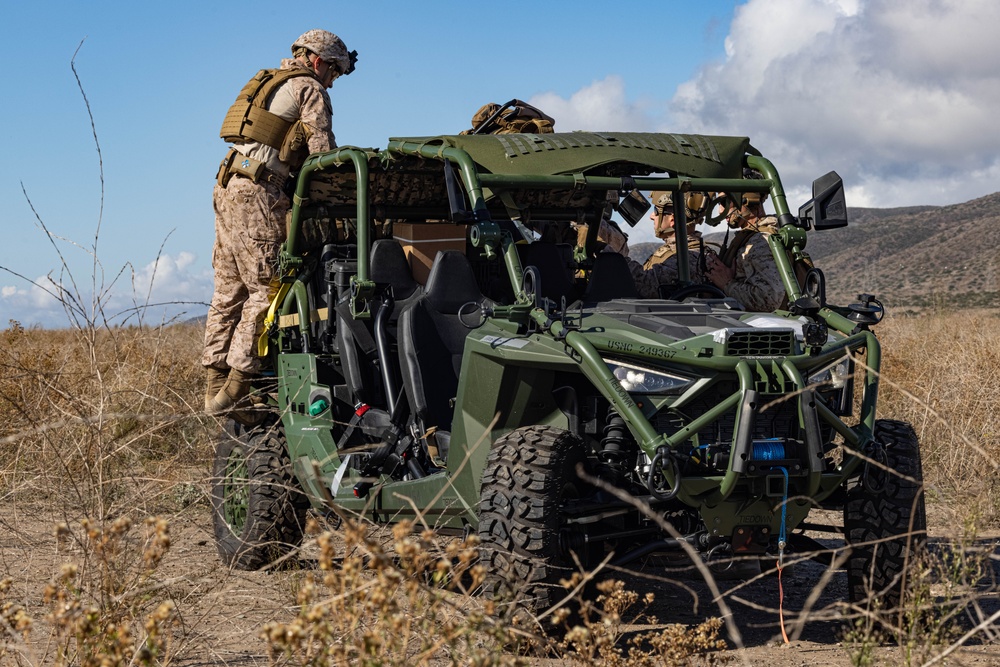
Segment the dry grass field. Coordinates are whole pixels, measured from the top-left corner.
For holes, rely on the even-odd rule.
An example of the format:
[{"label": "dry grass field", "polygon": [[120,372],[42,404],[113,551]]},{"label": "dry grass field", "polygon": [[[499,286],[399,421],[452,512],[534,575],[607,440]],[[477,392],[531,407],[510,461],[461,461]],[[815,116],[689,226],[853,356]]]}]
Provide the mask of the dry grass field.
[{"label": "dry grass field", "polygon": [[[466,594],[481,576],[474,547],[406,526],[391,531],[349,522],[333,533],[313,522],[305,548],[276,572],[231,572],[222,567],[215,555],[207,497],[216,421],[201,415],[200,328],[186,324],[157,328],[26,330],[13,321],[0,337],[0,665],[223,665],[571,664],[575,665],[802,664],[873,665],[1000,664],[996,581],[1000,509],[1000,349],[990,342],[1000,320],[994,311],[888,318],[876,329],[885,344],[880,415],[912,422],[922,442],[931,539],[930,556],[915,568],[908,605],[887,627],[841,604],[844,574],[805,562],[786,575],[784,617],[792,637],[790,647],[780,647],[775,576],[764,576],[749,585],[719,581],[724,599],[716,601],[694,574],[671,582],[653,575],[605,578],[590,615],[559,643],[526,655],[481,599]],[[720,621],[722,608],[732,608],[742,634],[735,638]]]}]

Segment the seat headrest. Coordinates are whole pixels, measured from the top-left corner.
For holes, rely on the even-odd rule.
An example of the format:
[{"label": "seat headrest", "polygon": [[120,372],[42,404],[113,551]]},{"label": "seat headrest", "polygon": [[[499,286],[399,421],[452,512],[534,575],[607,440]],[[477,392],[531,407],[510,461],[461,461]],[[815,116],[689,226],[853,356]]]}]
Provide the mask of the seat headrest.
[{"label": "seat headrest", "polygon": [[419,287],[413,277],[402,247],[399,242],[394,239],[379,239],[372,244],[370,255],[370,276],[372,281],[378,284],[388,284],[392,286],[394,299],[400,300],[408,297]]},{"label": "seat headrest", "polygon": [[584,297],[584,301],[593,302],[607,301],[614,299],[639,298],[639,295],[630,271],[628,263],[625,257],[617,253],[611,252],[603,252],[596,255]]},{"label": "seat headrest", "polygon": [[541,291],[539,295],[549,298],[558,303],[562,297],[569,297],[575,288],[572,272],[569,267],[572,256],[572,247],[568,244],[557,244],[545,242],[536,242],[528,244],[520,244],[516,246],[521,262],[522,267],[534,266],[538,269],[539,273]]},{"label": "seat headrest", "polygon": [[424,289],[424,296],[436,310],[442,313],[455,314],[465,304],[472,301],[481,302],[483,298],[470,265],[464,254],[455,250],[438,251]]}]

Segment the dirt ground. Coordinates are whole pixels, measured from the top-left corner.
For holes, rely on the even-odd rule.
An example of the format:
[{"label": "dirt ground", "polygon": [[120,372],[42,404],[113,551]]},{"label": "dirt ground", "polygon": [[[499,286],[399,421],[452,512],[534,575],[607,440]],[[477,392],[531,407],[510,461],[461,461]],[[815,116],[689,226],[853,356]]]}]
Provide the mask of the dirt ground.
[{"label": "dirt ground", "polygon": [[[809,665],[853,665],[851,651],[857,651],[844,636],[850,625],[844,620],[847,596],[847,574],[842,568],[829,573],[827,565],[804,559],[783,569],[781,580],[784,623],[789,642],[783,640],[778,610],[779,583],[771,562],[762,563],[763,574],[754,576],[754,566],[743,567],[743,573],[718,573],[716,582],[741,636],[742,650],[731,635],[727,636],[732,664],[775,667],[797,667]],[[656,590],[657,601],[650,611],[663,622],[695,624],[710,616],[723,616],[723,611],[713,601],[713,594],[700,576],[693,572],[686,575],[666,574],[677,583],[670,584],[658,581],[665,573],[652,571],[647,567],[642,574],[624,578],[635,591]],[[993,551],[992,570],[981,582],[979,603],[968,608],[962,625],[969,630],[1000,609],[1000,596],[995,595],[1000,577],[1000,534],[992,533],[977,542],[978,547]],[[952,654],[944,664],[961,665],[1000,665],[1000,624],[993,622],[989,628]],[[949,515],[940,508],[928,507],[931,549],[940,548],[949,532]],[[902,649],[888,643],[873,650],[874,665],[905,665]],[[810,522],[839,524],[839,513],[815,512],[810,515]],[[843,545],[826,533],[808,534],[831,549]],[[639,625],[636,630],[650,629]]]},{"label": "dirt ground", "polygon": [[[292,617],[297,582],[311,561],[302,558],[298,568],[277,572],[241,572],[224,569],[216,555],[208,505],[203,497],[170,515],[171,546],[160,573],[164,584],[158,593],[175,601],[183,622],[180,643],[174,645],[176,660],[170,664],[187,667],[207,665],[257,666],[270,664],[265,645],[258,635],[264,623]],[[748,583],[738,580],[718,581],[742,637],[743,649],[731,649],[732,664],[792,667],[811,665],[852,665],[849,648],[842,640],[845,626],[837,604],[846,598],[846,576],[842,570],[834,572],[816,600],[809,597],[827,569],[822,565],[807,561],[783,572],[785,625],[793,641],[786,645],[782,640],[776,612],[779,594],[777,577],[764,575]],[[13,578],[15,597],[20,596],[33,618],[43,619],[42,590],[67,557],[57,549],[52,525],[69,517],[53,517],[42,500],[30,507],[7,504],[0,511],[0,576]],[[710,592],[697,575],[663,571],[673,562],[661,560],[647,563],[642,572],[626,577],[626,583],[640,594],[653,590],[657,598],[650,612],[664,622],[696,623],[721,613]],[[1000,632],[995,624],[949,657],[946,665],[1000,665]],[[1000,598],[994,593],[979,600],[979,609],[970,608],[966,624],[969,628],[1000,609]],[[875,664],[904,665],[900,647],[885,645],[874,650]],[[948,516],[930,508],[932,543],[946,533]],[[1000,565],[994,556],[992,574],[982,585],[995,592]],[[28,654],[30,664],[41,664],[42,646]],[[984,539],[996,557],[999,535]],[[635,633],[652,627],[637,624],[628,628]],[[553,660],[539,660],[537,664],[562,664]],[[731,648],[737,644],[729,637]]]}]

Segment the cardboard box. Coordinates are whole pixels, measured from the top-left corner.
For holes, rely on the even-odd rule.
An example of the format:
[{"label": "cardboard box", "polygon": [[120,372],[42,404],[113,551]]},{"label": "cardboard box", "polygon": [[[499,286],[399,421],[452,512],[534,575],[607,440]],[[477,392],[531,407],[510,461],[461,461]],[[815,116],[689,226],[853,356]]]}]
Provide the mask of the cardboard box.
[{"label": "cardboard box", "polygon": [[414,279],[421,284],[426,284],[434,258],[439,251],[456,250],[464,255],[466,250],[467,226],[443,223],[393,223],[393,235],[400,243],[408,260]]}]

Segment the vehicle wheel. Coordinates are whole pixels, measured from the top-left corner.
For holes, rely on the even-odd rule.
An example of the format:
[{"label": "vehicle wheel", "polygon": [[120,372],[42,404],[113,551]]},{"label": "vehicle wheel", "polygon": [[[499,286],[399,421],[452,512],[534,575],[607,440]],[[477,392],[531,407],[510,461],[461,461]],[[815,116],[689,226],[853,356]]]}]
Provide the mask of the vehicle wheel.
[{"label": "vehicle wheel", "polygon": [[862,474],[857,486],[849,491],[844,508],[845,541],[852,549],[847,565],[849,596],[850,602],[859,604],[876,597],[884,610],[898,608],[906,581],[906,570],[926,547],[926,516],[919,445],[917,437],[911,425],[901,421],[879,420],[875,422],[874,436],[876,441],[884,445],[887,470],[880,470],[872,463],[869,475]]},{"label": "vehicle wheel", "polygon": [[214,531],[218,551],[224,563],[237,569],[256,570],[271,564],[301,542],[308,503],[293,477],[282,425],[269,423],[250,429],[232,420],[228,420],[216,448],[212,482],[212,500]]},{"label": "vehicle wheel", "polygon": [[583,442],[568,432],[547,426],[532,426],[515,430],[496,440],[491,448],[483,474],[479,507],[480,560],[487,568],[486,595],[506,605],[499,613],[512,619],[520,615],[522,623],[532,623],[536,615],[562,600],[568,591],[559,583],[578,568],[563,542],[565,521],[563,510],[566,502],[588,494],[590,488],[580,480],[576,470],[577,464],[586,461],[586,451]]}]

